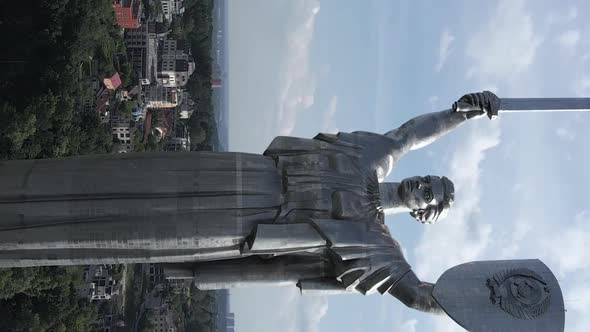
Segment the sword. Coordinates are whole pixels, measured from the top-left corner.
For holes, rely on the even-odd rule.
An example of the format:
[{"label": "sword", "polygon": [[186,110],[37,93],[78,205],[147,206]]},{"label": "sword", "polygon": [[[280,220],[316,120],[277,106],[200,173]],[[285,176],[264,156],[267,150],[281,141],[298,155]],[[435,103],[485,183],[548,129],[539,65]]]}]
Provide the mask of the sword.
[{"label": "sword", "polygon": [[[590,112],[590,98],[501,98],[500,106],[497,112],[504,113],[535,112]],[[466,112],[480,109],[464,102],[456,102],[452,105],[454,110],[460,112]],[[494,119],[498,114],[487,113],[490,119]]]}]

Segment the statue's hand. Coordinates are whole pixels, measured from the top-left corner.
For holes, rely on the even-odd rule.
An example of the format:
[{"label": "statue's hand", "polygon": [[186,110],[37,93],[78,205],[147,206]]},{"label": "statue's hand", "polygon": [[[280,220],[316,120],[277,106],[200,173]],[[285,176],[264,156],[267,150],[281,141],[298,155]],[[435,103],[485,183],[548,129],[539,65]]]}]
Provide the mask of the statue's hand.
[{"label": "statue's hand", "polygon": [[453,104],[453,110],[456,112],[464,112],[467,119],[478,117],[485,114],[491,119],[497,117],[501,101],[495,94],[489,91],[484,91],[480,93],[476,93],[466,94]]}]

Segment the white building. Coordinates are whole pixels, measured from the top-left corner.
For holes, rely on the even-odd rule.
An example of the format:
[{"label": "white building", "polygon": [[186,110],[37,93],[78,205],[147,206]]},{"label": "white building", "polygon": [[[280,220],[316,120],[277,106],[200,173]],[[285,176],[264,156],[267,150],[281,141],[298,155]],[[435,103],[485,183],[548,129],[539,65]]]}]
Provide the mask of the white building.
[{"label": "white building", "polygon": [[190,137],[182,138],[184,137],[170,137],[166,142],[164,147],[165,151],[190,151]]},{"label": "white building", "polygon": [[190,98],[189,94],[184,91],[180,96],[179,105],[177,109],[179,116],[180,119],[189,119],[192,115],[193,113],[196,109],[196,105],[194,101]]},{"label": "white building", "polygon": [[178,101],[179,93],[178,89],[171,87],[166,87],[162,85],[158,84],[159,85],[149,85],[144,88],[144,100],[146,108],[173,108],[178,105]]},{"label": "white building", "polygon": [[158,83],[159,83],[166,87],[181,87],[185,86],[195,69],[195,64],[190,53],[190,49],[187,43],[183,40],[167,39],[162,40],[160,43],[159,52],[159,60]]},{"label": "white building", "polygon": [[103,266],[86,266],[83,271],[82,284],[78,289],[79,295],[82,298],[86,298],[90,301],[97,301],[110,300],[113,295],[119,295],[120,291],[120,285],[118,280],[114,279],[107,268]]},{"label": "white building", "polygon": [[119,142],[113,145],[113,152],[124,153],[133,151],[133,135],[136,128],[131,126],[129,118],[113,115],[111,118],[111,129],[114,140]]},{"label": "white building", "polygon": [[162,7],[164,18],[169,22],[171,22],[174,15],[179,15],[183,14],[185,10],[183,0],[161,0]]},{"label": "white building", "polygon": [[96,276],[91,284],[89,292],[89,301],[97,301],[110,300],[113,295],[119,295],[119,289],[117,281],[111,276]]}]

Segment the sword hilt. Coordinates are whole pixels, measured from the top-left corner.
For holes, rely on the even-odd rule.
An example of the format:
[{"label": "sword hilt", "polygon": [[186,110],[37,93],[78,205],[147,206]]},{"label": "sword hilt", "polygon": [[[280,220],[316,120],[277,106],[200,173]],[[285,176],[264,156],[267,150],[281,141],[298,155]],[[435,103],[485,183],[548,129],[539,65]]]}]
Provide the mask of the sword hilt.
[{"label": "sword hilt", "polygon": [[455,112],[465,112],[478,111],[482,111],[486,113],[488,117],[492,120],[496,118],[498,114],[496,113],[491,112],[487,110],[482,110],[480,107],[476,106],[470,104],[465,102],[458,101],[453,103],[452,107]]}]

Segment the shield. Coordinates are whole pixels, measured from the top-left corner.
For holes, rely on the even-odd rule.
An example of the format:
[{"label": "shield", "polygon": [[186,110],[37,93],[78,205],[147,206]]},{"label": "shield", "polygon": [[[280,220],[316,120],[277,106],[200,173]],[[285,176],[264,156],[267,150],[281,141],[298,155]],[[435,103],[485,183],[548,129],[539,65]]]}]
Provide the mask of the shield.
[{"label": "shield", "polygon": [[440,277],[433,290],[433,296],[446,313],[456,322],[468,331],[477,332],[507,332],[511,331],[528,332],[557,332],[564,331],[565,310],[562,293],[556,278],[548,267],[539,260],[527,260],[479,261],[462,264],[449,269]]}]

